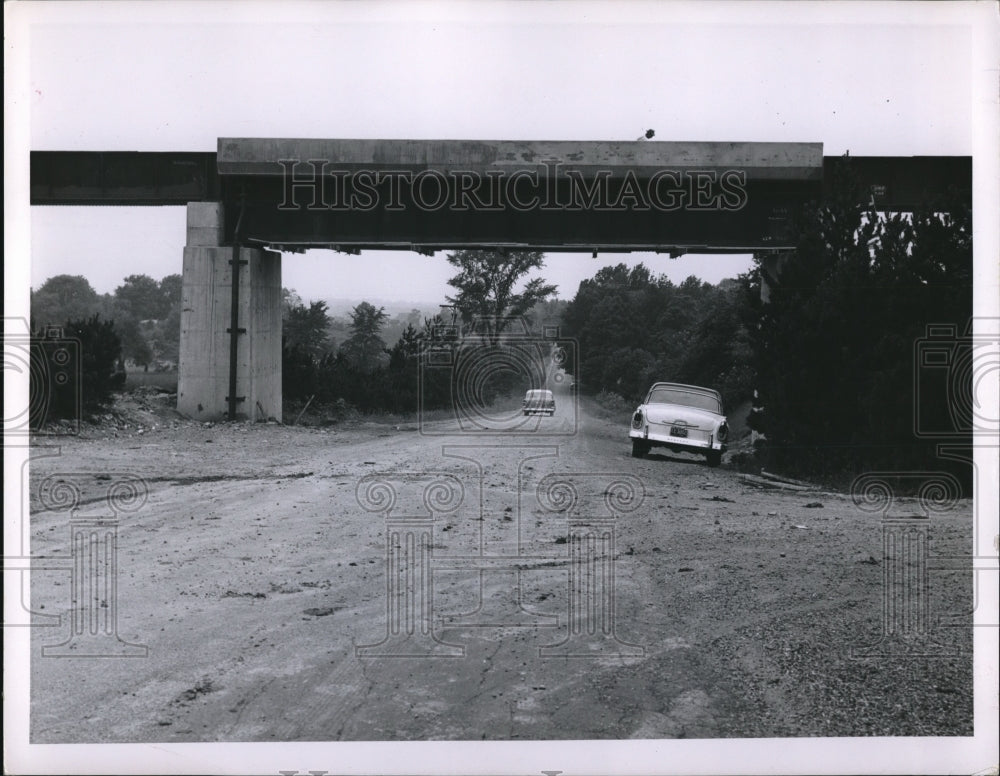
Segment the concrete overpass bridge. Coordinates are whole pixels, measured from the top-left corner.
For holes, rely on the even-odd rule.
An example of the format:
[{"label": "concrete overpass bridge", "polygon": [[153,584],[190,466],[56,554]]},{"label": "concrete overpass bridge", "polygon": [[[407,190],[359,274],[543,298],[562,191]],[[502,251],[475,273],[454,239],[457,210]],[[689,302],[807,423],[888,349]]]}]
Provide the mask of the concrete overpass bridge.
[{"label": "concrete overpass bridge", "polygon": [[[249,139],[219,138],[217,153],[153,152],[31,152],[31,205],[187,206],[187,242],[184,252],[178,410],[198,419],[281,417],[281,253],[326,248],[348,253],[390,249],[432,254],[437,250],[502,249],[581,252],[736,253],[768,251],[777,255],[793,246],[788,220],[797,206],[826,197],[837,157],[823,157],[822,143],[733,143],[665,142]],[[971,157],[852,157],[852,170],[880,210],[906,211],[951,189],[971,206]]]}]

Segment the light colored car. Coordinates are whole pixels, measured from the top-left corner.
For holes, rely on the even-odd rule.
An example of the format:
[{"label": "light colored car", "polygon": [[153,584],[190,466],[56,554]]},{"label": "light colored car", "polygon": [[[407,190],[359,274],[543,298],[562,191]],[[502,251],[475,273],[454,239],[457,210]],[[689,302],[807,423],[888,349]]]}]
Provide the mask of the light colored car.
[{"label": "light colored car", "polygon": [[555,402],[553,394],[551,390],[541,389],[532,389],[527,391],[522,403],[522,410],[524,415],[543,413],[553,416],[555,409]]},{"label": "light colored car", "polygon": [[651,387],[644,401],[632,415],[629,434],[632,441],[632,457],[643,457],[654,447],[665,447],[676,452],[688,452],[706,455],[708,466],[718,466],[725,451],[729,432],[720,394],[712,389],[673,383],[659,382]]}]

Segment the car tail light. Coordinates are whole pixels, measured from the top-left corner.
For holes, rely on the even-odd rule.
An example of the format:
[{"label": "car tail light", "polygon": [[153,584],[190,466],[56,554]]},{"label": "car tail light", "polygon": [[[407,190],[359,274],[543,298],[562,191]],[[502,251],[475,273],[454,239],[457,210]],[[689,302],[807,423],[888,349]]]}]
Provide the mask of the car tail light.
[{"label": "car tail light", "polygon": [[640,428],[643,423],[643,413],[640,411],[636,411],[632,419],[632,427],[636,429]]}]

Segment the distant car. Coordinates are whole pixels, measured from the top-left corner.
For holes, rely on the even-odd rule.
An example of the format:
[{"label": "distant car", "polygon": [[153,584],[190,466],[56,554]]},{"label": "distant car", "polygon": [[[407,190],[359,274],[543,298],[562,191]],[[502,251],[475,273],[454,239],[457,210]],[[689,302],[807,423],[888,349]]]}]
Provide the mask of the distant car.
[{"label": "distant car", "polygon": [[555,402],[553,394],[551,390],[541,389],[532,389],[527,391],[522,403],[522,410],[524,415],[543,413],[553,416],[555,409]]},{"label": "distant car", "polygon": [[644,401],[632,415],[629,434],[632,441],[632,457],[643,457],[654,447],[665,447],[676,452],[691,452],[705,455],[709,466],[718,466],[725,451],[729,432],[720,394],[713,389],[674,383],[658,382],[651,387]]}]

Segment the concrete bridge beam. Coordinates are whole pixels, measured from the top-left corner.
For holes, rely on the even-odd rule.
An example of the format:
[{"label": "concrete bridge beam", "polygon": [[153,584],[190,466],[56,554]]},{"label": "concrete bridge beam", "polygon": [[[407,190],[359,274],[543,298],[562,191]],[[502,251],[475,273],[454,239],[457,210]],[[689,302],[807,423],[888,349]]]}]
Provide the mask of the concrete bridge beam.
[{"label": "concrete bridge beam", "polygon": [[[224,229],[224,207],[220,202],[193,202],[187,204],[187,244],[184,250],[180,352],[177,408],[181,412],[200,421],[215,421],[227,418],[230,368],[230,334],[232,302],[233,247],[222,245]],[[243,247],[238,255],[242,263],[238,276],[238,329],[237,359],[237,418],[247,420],[282,419],[281,354],[282,309],[281,286],[281,255],[270,251]]]}]

